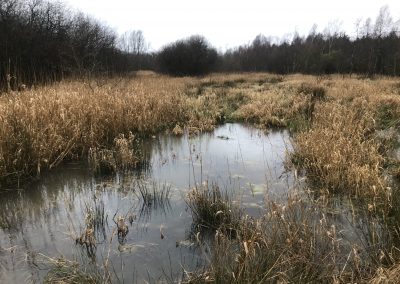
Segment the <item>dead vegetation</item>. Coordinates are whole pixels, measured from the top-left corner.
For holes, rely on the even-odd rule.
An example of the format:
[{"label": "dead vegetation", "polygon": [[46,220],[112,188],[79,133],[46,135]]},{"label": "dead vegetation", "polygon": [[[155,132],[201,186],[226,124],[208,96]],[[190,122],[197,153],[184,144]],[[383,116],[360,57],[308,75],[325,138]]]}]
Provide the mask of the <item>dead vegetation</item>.
[{"label": "dead vegetation", "polygon": [[[251,122],[263,128],[286,127],[295,131],[293,136],[294,150],[290,157],[293,166],[307,177],[307,185],[313,193],[311,199],[301,194],[290,196],[282,203],[267,201],[266,206],[267,210],[260,219],[245,218],[239,223],[237,237],[233,240],[221,231],[215,233],[214,248],[207,271],[188,273],[188,283],[212,282],[217,283],[355,283],[366,283],[396,283],[399,259],[397,238],[399,225],[397,210],[398,189],[391,178],[389,169],[397,170],[399,161],[392,153],[398,146],[398,134],[400,103],[394,78],[382,78],[375,81],[332,76],[321,78],[299,75],[292,75],[272,84],[254,83],[251,79],[242,81],[236,78],[225,93],[230,95],[241,90],[246,98],[231,115],[237,119]],[[336,209],[330,201],[344,196],[351,201],[347,227],[334,221]],[[348,235],[348,229],[358,236],[354,239]],[[196,209],[191,211],[196,217]]]},{"label": "dead vegetation", "polygon": [[[65,82],[34,90],[29,90],[17,96],[6,94],[0,97],[0,179],[2,184],[13,183],[25,178],[37,177],[44,171],[51,169],[66,160],[86,158],[90,151],[93,159],[105,163],[110,169],[119,164],[134,164],[132,154],[125,143],[131,143],[120,138],[130,139],[130,133],[143,135],[156,132],[174,126],[184,119],[183,97],[180,93],[184,86],[184,81],[161,77],[144,77],[133,81],[127,79],[117,80],[110,80],[96,84],[83,82]],[[108,156],[113,156],[110,163]]]},{"label": "dead vegetation", "polygon": [[234,236],[238,227],[239,220],[241,216],[241,212],[238,206],[233,205],[232,200],[232,193],[221,189],[216,184],[210,185],[206,185],[198,186],[189,191],[186,200],[186,202],[191,211],[193,220],[193,224],[196,228],[196,230],[201,231],[209,230],[211,231],[220,230],[225,232],[229,232],[229,236]]},{"label": "dead vegetation", "polygon": [[[286,200],[280,202],[270,199],[266,199],[266,209],[261,218],[255,219],[245,215],[238,223],[236,237],[232,238],[226,235],[223,230],[216,230],[213,249],[209,256],[209,267],[204,271],[197,271],[193,273],[188,273],[186,283],[340,283],[364,283],[372,279],[378,279],[382,281],[390,279],[397,273],[395,268],[382,269],[392,265],[399,256],[388,233],[388,228],[381,224],[377,225],[380,221],[371,215],[365,216],[365,212],[359,211],[353,211],[349,221],[345,223],[337,222],[335,210],[341,210],[325,202],[330,196],[315,198],[314,194],[305,195],[302,189],[289,192]],[[358,222],[359,218],[363,220],[361,226]],[[388,281],[375,283],[396,283]],[[349,234],[350,227],[353,233]]]},{"label": "dead vegetation", "polygon": [[[283,283],[337,283],[346,282],[396,283],[399,276],[398,231],[398,187],[394,181],[399,174],[400,162],[394,153],[399,149],[400,101],[398,79],[382,77],[375,80],[334,76],[319,77],[298,75],[249,74],[216,74],[203,79],[185,78],[174,79],[153,74],[151,77],[138,75],[132,80],[110,80],[100,83],[65,82],[36,90],[28,90],[16,96],[10,94],[0,97],[0,178],[2,186],[20,179],[39,176],[44,170],[52,169],[64,160],[88,158],[93,168],[100,172],[113,172],[134,167],[139,161],[135,142],[136,138],[168,130],[178,135],[212,130],[216,124],[228,121],[245,121],[263,128],[288,127],[293,133],[294,150],[290,156],[290,161],[296,172],[307,178],[308,195],[303,187],[281,202],[267,200],[264,213],[258,220],[241,215],[228,196],[217,187],[198,187],[189,192],[187,202],[197,228],[210,228],[215,232],[214,245],[208,269],[187,275],[187,282],[248,283],[278,282]],[[356,240],[345,234],[349,228],[338,226],[332,211],[339,210],[328,202],[343,197],[350,199],[349,223],[358,233]],[[168,201],[169,188],[158,190],[153,187],[139,187],[138,194],[147,208]],[[82,245],[96,243],[95,225],[88,225],[76,241]],[[118,236],[127,234],[127,216],[115,219]]]}]

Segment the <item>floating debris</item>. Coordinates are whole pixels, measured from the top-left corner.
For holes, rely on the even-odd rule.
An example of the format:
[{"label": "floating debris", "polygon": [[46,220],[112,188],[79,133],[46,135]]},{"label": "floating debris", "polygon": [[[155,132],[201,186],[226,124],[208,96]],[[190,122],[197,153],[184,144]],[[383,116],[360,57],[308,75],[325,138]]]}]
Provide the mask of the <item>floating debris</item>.
[{"label": "floating debris", "polygon": [[189,240],[179,240],[181,241],[176,241],[176,247],[179,247],[190,248],[196,245],[195,244],[195,243]]},{"label": "floating debris", "polygon": [[216,137],[222,140],[230,140],[233,139],[229,137],[224,135],[219,135]]}]

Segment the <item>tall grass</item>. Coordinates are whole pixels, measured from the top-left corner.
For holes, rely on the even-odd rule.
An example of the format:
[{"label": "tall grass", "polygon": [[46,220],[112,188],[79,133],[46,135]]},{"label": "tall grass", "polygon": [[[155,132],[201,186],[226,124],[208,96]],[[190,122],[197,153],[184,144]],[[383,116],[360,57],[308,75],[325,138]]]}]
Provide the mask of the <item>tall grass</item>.
[{"label": "tall grass", "polygon": [[298,134],[295,138],[295,153],[292,159],[306,170],[307,175],[318,187],[333,191],[339,191],[361,196],[373,196],[386,191],[387,185],[382,174],[384,158],[379,151],[380,146],[372,134],[374,129],[374,120],[372,114],[362,105],[351,107],[336,103],[327,103],[317,107],[313,126],[309,131]]},{"label": "tall grass", "polygon": [[[281,205],[269,200],[266,205],[267,211],[260,219],[243,218],[237,227],[237,237],[233,240],[217,229],[214,247],[208,269],[202,273],[189,274],[188,282],[247,283],[281,282],[286,283],[331,283],[350,282],[395,283],[399,276],[398,269],[399,258],[397,241],[399,224],[397,205],[398,189],[388,176],[388,164],[400,162],[389,155],[398,144],[398,122],[400,118],[400,102],[395,79],[381,78],[377,82],[332,76],[320,79],[311,76],[291,75],[271,84],[263,80],[257,84],[235,79],[226,93],[241,90],[246,98],[231,115],[239,119],[252,122],[263,128],[288,126],[300,130],[294,134],[294,151],[290,157],[296,168],[304,170],[310,187],[316,192],[315,200],[299,195],[290,196]],[[339,196],[350,196],[352,207],[348,214],[350,230],[355,236],[348,236],[348,228],[338,224],[329,205],[321,200],[334,200]]]},{"label": "tall grass", "polygon": [[144,134],[153,133],[169,127],[173,127],[179,122],[184,120],[184,103],[183,98],[180,94],[184,86],[184,81],[162,77],[144,77],[136,80],[106,81],[103,85],[99,86],[76,82],[66,82],[25,92],[17,96],[13,95],[5,95],[0,98],[0,177],[1,182],[14,182],[19,179],[39,176],[45,170],[52,169],[64,160],[73,159],[80,159],[88,155],[89,149],[107,149],[112,147],[116,138],[123,133],[127,137],[130,132]]}]

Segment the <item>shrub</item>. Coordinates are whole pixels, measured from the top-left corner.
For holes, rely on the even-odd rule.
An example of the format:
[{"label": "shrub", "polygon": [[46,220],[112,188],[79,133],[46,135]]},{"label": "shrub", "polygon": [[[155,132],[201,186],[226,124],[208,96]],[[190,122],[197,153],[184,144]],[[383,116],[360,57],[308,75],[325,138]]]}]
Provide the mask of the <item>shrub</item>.
[{"label": "shrub", "polygon": [[201,36],[192,36],[187,39],[179,40],[164,47],[157,56],[157,60],[160,71],[164,73],[176,76],[194,76],[206,74],[212,71],[217,59],[217,51],[212,47],[209,44],[205,38]]}]

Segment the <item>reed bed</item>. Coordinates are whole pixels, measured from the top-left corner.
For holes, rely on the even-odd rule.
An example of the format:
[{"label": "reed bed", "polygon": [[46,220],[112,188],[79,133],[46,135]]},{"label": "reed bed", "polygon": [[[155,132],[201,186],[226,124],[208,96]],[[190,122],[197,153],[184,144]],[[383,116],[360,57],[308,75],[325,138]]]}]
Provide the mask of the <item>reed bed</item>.
[{"label": "reed bed", "polygon": [[[398,231],[399,225],[398,202],[399,190],[395,180],[400,168],[399,158],[395,153],[399,150],[400,104],[400,79],[386,77],[371,79],[335,75],[329,76],[307,76],[298,74],[285,76],[257,73],[241,74],[216,74],[202,78],[173,78],[156,75],[139,75],[134,78],[65,82],[16,94],[8,94],[0,97],[0,189],[27,178],[39,177],[42,172],[52,169],[65,160],[88,158],[93,168],[108,171],[126,170],[139,162],[135,139],[165,131],[180,135],[186,130],[191,134],[212,130],[216,124],[228,121],[246,121],[264,129],[286,127],[292,131],[294,151],[290,155],[291,166],[306,179],[306,187],[288,195],[284,202],[267,200],[262,217],[255,219],[244,215],[218,187],[198,187],[189,192],[187,199],[196,229],[209,228],[216,234],[207,270],[188,273],[187,282],[248,283],[339,283],[343,282],[372,283],[395,283],[399,277]],[[342,197],[349,198],[351,204],[348,216],[349,223],[358,234],[356,240],[346,237],[346,228],[338,226],[328,201]],[[143,187],[138,192],[146,205],[168,202],[169,190]]]},{"label": "reed bed", "polygon": [[159,77],[144,78],[136,80],[110,80],[99,86],[78,82],[65,82],[50,86],[28,91],[17,95],[5,95],[0,98],[0,177],[2,182],[14,182],[20,179],[39,176],[41,172],[53,168],[63,161],[70,159],[81,159],[87,156],[91,149],[108,149],[112,147],[116,138],[122,135],[129,136],[130,132],[142,134],[154,133],[175,125],[184,119],[184,100],[180,94],[184,86],[184,80]]},{"label": "reed bed", "polygon": [[337,103],[327,103],[317,107],[314,122],[310,131],[298,134],[295,138],[295,153],[293,157],[296,163],[306,170],[308,178],[312,180],[318,187],[332,191],[348,191],[348,193],[361,196],[374,195],[385,192],[387,185],[382,175],[382,170],[384,159],[379,150],[379,144],[373,137],[374,122],[372,114],[361,105],[353,109]]},{"label": "reed bed", "polygon": [[[105,79],[65,82],[20,93],[0,96],[0,180],[3,188],[8,184],[15,184],[21,180],[38,177],[42,172],[53,168],[65,160],[88,158],[96,170],[114,171],[135,166],[139,160],[132,137],[138,138],[169,129],[174,133],[181,134],[186,127],[192,133],[212,130],[216,124],[228,121],[244,121],[256,124],[261,128],[286,127],[306,134],[295,143],[314,147],[309,143],[305,143],[306,136],[318,146],[319,140],[327,138],[316,130],[324,127],[322,120],[332,121],[331,114],[339,121],[344,107],[348,110],[346,115],[353,116],[352,111],[366,116],[373,125],[366,125],[364,120],[365,131],[398,127],[400,114],[399,84],[395,79],[383,78],[374,81],[354,78],[342,78],[338,76],[320,77],[297,75],[285,76],[257,73],[242,74],[215,74],[205,78],[171,78],[154,74],[137,76],[133,78]],[[308,156],[309,163],[326,163],[329,151],[320,154],[327,158],[318,160],[319,153],[303,149],[302,153]],[[372,150],[371,160],[363,170],[369,171],[369,167],[379,168],[381,164]],[[382,147],[371,140],[363,153],[367,153],[373,147]],[[347,137],[349,133],[339,133],[341,125],[337,124],[335,130],[338,134]],[[360,151],[350,145],[349,151],[355,150],[353,157],[359,155]],[[362,134],[358,129],[352,137],[357,140]],[[362,186],[359,181],[354,191],[358,192]],[[383,187],[376,180],[373,185]],[[337,168],[333,167],[329,172],[334,172]],[[341,140],[333,138],[332,143]],[[357,178],[365,180],[363,175]],[[316,119],[315,126],[310,126]],[[336,137],[334,132],[330,137]],[[310,155],[316,156],[310,160]]]}]

